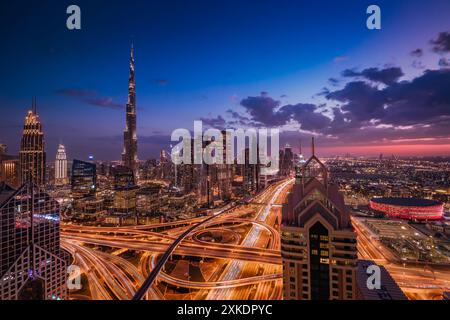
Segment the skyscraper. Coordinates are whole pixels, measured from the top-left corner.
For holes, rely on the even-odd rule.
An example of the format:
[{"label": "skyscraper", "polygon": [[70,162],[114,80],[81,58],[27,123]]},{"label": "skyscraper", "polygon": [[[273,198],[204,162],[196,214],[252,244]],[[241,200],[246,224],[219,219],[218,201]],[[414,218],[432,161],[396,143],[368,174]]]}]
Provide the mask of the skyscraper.
[{"label": "skyscraper", "polygon": [[55,185],[64,185],[68,183],[67,168],[67,157],[65,149],[65,145],[59,144],[56,156],[55,167]]},{"label": "skyscraper", "polygon": [[59,221],[60,215],[60,208],[58,203],[36,185],[31,183],[26,183],[16,191],[4,185],[0,185],[0,300],[52,300],[63,299],[67,297],[67,288],[66,284],[68,255],[60,247]]},{"label": "skyscraper", "polygon": [[138,171],[137,148],[136,118],[136,93],[135,88],[134,65],[134,49],[132,45],[131,49],[130,64],[130,71],[128,93],[128,102],[126,106],[126,128],[124,132],[124,148],[122,156],[123,165],[133,170],[134,177],[137,177]]},{"label": "skyscraper", "polygon": [[313,139],[312,148],[312,156],[301,168],[297,168],[297,177],[292,190],[288,195],[287,200],[282,209],[281,240],[281,247],[283,266],[284,299],[299,300],[321,300],[336,299],[341,300],[356,299],[357,288],[356,283],[357,259],[356,234],[352,228],[349,212],[345,206],[343,197],[336,185],[329,183],[327,168],[315,155]]},{"label": "skyscraper", "polygon": [[36,110],[36,102],[33,98],[32,110],[29,110],[25,120],[19,156],[20,166],[20,180],[22,184],[31,181],[40,186],[45,184],[45,174],[46,154],[44,150],[45,145],[42,125]]},{"label": "skyscraper", "polygon": [[97,186],[96,165],[92,163],[74,159],[72,165],[71,189],[72,193],[72,197],[75,199],[79,199],[88,197],[95,196]]},{"label": "skyscraper", "polygon": [[281,162],[281,175],[284,176],[288,176],[290,175],[293,168],[293,164],[294,154],[293,154],[291,146],[288,144],[286,144],[283,154],[283,158]]},{"label": "skyscraper", "polygon": [[118,166],[113,168],[114,182],[114,205],[113,209],[115,214],[126,215],[136,215],[136,193],[139,188],[135,184],[135,180],[133,172],[130,168],[123,166]]}]

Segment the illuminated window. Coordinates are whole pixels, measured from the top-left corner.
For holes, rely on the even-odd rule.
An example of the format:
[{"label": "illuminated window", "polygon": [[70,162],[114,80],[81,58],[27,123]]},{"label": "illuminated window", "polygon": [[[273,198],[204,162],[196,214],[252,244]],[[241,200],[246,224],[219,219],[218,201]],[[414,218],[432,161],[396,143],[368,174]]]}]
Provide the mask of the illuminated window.
[{"label": "illuminated window", "polygon": [[321,251],[320,255],[323,256],[328,257],[328,253],[329,255],[328,251],[325,250],[321,250]]},{"label": "illuminated window", "polygon": [[324,235],[321,235],[320,238],[321,241],[328,241],[329,239],[329,237]]},{"label": "illuminated window", "polygon": [[314,249],[311,251],[312,255],[318,255],[318,250]]},{"label": "illuminated window", "polygon": [[321,264],[329,264],[329,259],[327,258],[321,258],[320,261]]}]

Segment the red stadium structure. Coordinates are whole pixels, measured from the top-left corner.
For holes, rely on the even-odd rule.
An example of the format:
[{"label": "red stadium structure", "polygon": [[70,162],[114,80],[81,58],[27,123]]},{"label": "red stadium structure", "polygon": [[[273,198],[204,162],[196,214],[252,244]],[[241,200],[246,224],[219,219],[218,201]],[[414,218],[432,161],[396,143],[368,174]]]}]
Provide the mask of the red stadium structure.
[{"label": "red stadium structure", "polygon": [[434,200],[414,198],[386,198],[373,198],[370,202],[370,208],[376,212],[380,212],[388,216],[388,217],[412,220],[438,220],[443,218],[443,203]]}]

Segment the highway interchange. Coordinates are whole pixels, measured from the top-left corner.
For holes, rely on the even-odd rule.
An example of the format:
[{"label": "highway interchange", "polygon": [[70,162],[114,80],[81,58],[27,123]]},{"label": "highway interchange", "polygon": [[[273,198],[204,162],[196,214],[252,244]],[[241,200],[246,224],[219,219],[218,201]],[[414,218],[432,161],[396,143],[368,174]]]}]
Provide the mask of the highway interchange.
[{"label": "highway interchange", "polygon": [[[289,179],[270,186],[252,199],[251,203],[238,205],[213,212],[211,216],[194,218],[181,221],[151,225],[119,227],[99,227],[64,224],[61,227],[61,243],[63,248],[72,254],[75,264],[79,266],[87,280],[89,288],[89,297],[84,297],[75,292],[73,299],[89,298],[97,300],[110,299],[131,300],[147,280],[148,290],[141,290],[139,298],[151,300],[180,298],[201,299],[255,300],[264,299],[282,299],[282,272],[280,250],[279,225],[281,217],[281,206],[294,180]],[[392,276],[411,299],[433,299],[438,297],[443,290],[450,290],[450,273],[448,269],[442,268],[404,265],[394,257],[392,253],[374,239],[362,223],[353,218],[353,224],[358,234],[358,256],[363,259],[370,259],[386,267]],[[204,281],[197,281],[188,275],[182,277],[172,274],[166,270],[167,261],[175,261],[179,258],[213,261],[209,278]],[[235,229],[244,230],[239,243],[225,243],[205,241],[195,235],[202,231],[229,230],[236,233]],[[167,288],[182,288],[189,291],[189,295],[167,294]],[[128,251],[137,252],[138,260],[131,262],[120,255]]]}]

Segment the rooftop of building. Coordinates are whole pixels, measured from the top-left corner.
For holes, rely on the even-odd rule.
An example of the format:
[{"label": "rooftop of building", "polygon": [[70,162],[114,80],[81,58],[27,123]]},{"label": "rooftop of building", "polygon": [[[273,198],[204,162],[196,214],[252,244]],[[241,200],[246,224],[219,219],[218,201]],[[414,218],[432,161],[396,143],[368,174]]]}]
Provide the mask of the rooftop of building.
[{"label": "rooftop of building", "polygon": [[370,201],[372,201],[376,203],[389,205],[400,206],[422,207],[433,206],[442,204],[441,202],[434,200],[418,198],[414,198],[392,197],[382,197],[380,198],[374,198]]},{"label": "rooftop of building", "polygon": [[[357,278],[357,283],[360,295],[359,299],[368,300],[407,300],[407,298],[403,292],[389,273],[383,266],[378,266],[380,269],[380,288],[369,289],[368,284],[367,286],[368,279],[372,274],[372,272],[367,273],[367,269],[371,266],[377,264],[373,261],[369,260],[358,260],[358,268],[356,276]],[[371,281],[368,282],[372,283]]]}]

